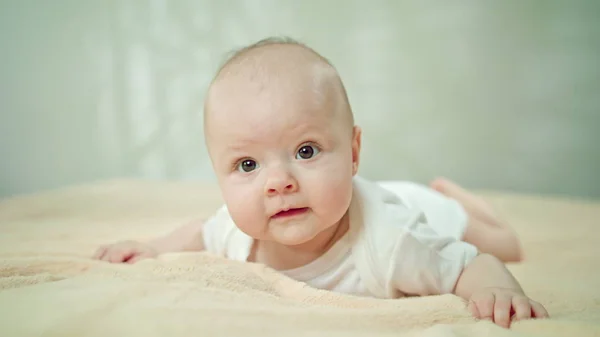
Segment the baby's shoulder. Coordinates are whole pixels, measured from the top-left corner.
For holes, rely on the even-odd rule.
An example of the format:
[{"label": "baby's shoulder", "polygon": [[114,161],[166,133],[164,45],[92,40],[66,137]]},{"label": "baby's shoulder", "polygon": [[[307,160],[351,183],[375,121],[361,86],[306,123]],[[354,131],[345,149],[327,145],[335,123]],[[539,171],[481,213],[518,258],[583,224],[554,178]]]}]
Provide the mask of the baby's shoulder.
[{"label": "baby's shoulder", "polygon": [[203,237],[205,248],[209,252],[235,260],[246,261],[252,245],[253,239],[239,229],[236,225],[228,210],[227,206],[223,204],[205,223],[203,229]]},{"label": "baby's shoulder", "polygon": [[417,209],[420,209],[423,203],[430,203],[442,199],[442,196],[436,191],[424,185],[415,182],[398,180],[396,181],[372,181],[359,177],[355,177],[354,186],[355,197],[361,200],[360,204],[375,207],[378,203],[381,208],[385,208],[389,211],[393,211],[393,213],[399,213],[413,212]]},{"label": "baby's shoulder", "polygon": [[391,247],[401,240],[412,239],[419,241],[430,241],[436,239],[445,240],[449,237],[456,239],[462,237],[468,220],[460,204],[441,195],[434,190],[414,182],[402,181],[372,182],[360,178],[355,181],[355,192],[350,208],[350,222],[354,231],[371,242]]},{"label": "baby's shoulder", "polygon": [[415,181],[405,180],[369,180],[359,176],[355,176],[354,181],[355,185],[359,185],[363,186],[363,189],[367,188],[370,190],[382,190],[395,195],[403,200],[406,198],[409,199],[413,196],[427,196],[434,197],[442,195],[439,192],[429,186],[423,184]]},{"label": "baby's shoulder", "polygon": [[203,234],[206,240],[212,240],[218,242],[222,242],[226,240],[237,228],[230,214],[226,205],[222,205],[204,222],[203,229]]},{"label": "baby's shoulder", "polygon": [[351,225],[357,230],[363,232],[370,237],[376,237],[377,241],[383,240],[388,241],[394,240],[395,234],[399,234],[403,232],[418,230],[417,224],[426,220],[421,209],[412,205],[402,195],[403,190],[413,188],[413,183],[407,182],[398,182],[392,190],[384,187],[378,183],[369,181],[361,178],[357,178],[354,185],[355,191],[350,207],[350,217]]}]

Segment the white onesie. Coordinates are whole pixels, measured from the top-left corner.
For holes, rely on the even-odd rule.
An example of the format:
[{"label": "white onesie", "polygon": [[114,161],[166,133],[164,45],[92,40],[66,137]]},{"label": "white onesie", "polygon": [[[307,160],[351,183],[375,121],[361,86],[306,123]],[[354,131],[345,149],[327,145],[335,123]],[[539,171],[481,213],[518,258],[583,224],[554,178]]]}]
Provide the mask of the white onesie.
[{"label": "white onesie", "polygon": [[[468,221],[467,215],[459,203],[423,186],[408,182],[386,182],[372,183],[355,176],[352,202],[350,208],[350,230],[323,255],[309,264],[291,270],[279,271],[288,276],[316,288],[357,295],[379,297],[401,297],[409,294],[424,295],[447,293],[451,292],[464,267],[477,255],[477,248],[461,240]],[[236,227],[225,205],[205,223],[203,237],[206,250],[233,260],[247,261],[254,240]],[[381,272],[377,273],[373,266],[378,266]]]}]

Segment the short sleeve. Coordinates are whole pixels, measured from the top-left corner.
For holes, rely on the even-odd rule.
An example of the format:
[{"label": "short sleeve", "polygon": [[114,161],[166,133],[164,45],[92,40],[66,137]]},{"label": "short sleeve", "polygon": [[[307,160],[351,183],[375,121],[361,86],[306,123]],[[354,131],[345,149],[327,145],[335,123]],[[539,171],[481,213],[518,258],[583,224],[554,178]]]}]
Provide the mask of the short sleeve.
[{"label": "short sleeve", "polygon": [[207,252],[234,260],[242,261],[246,261],[250,251],[253,241],[250,237],[237,228],[228,211],[227,207],[224,205],[211,217],[203,224],[203,241],[205,249]]},{"label": "short sleeve", "polygon": [[411,182],[402,181],[379,182],[380,186],[393,193],[401,200],[403,204],[410,208],[418,209],[423,212],[428,225],[439,234],[443,236],[450,236],[459,240],[463,238],[468,221],[468,216],[463,207],[456,201],[432,189],[422,185]]},{"label": "short sleeve", "polygon": [[223,206],[205,222],[203,226],[203,238],[206,251],[218,255],[225,256],[226,250],[226,242],[227,232],[229,231],[228,226],[229,219],[226,206]]},{"label": "short sleeve", "polygon": [[477,248],[470,244],[456,239],[450,236],[441,235],[428,224],[422,216],[419,220],[405,226],[399,232],[392,256],[389,273],[390,279],[390,286],[405,294],[418,295],[424,296],[428,295],[452,293],[463,270],[478,254]]}]

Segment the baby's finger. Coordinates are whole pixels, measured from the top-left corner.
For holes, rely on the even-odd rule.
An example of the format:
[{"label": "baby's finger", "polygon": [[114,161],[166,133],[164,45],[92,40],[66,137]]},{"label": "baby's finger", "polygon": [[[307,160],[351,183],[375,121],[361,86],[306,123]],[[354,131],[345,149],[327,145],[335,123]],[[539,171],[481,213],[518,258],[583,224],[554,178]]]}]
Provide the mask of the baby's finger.
[{"label": "baby's finger", "polygon": [[120,248],[122,249],[116,249],[110,252],[107,257],[108,261],[112,263],[120,263],[125,261],[132,257],[135,253],[134,249],[128,248],[130,249],[126,249]]},{"label": "baby's finger", "polygon": [[482,295],[478,298],[474,300],[478,310],[480,319],[484,319],[493,320],[493,313],[494,309],[495,297],[494,293],[490,292]]},{"label": "baby's finger", "polygon": [[532,310],[529,299],[527,297],[523,296],[516,296],[512,298],[512,303],[515,313],[515,319],[518,320],[526,319],[531,318],[531,310]]},{"label": "baby's finger", "polygon": [[549,317],[549,315],[546,309],[539,303],[535,301],[530,301],[533,317],[540,318],[545,318]]},{"label": "baby's finger", "polygon": [[494,322],[501,327],[508,328],[510,324],[510,313],[512,304],[512,300],[510,296],[500,295],[496,295],[494,307]]},{"label": "baby's finger", "polygon": [[102,245],[104,246],[100,246],[95,252],[92,257],[92,259],[96,259],[100,260],[104,256],[106,252],[108,247],[107,245]]},{"label": "baby's finger", "polygon": [[142,260],[147,259],[151,257],[149,254],[138,254],[140,255],[135,255],[126,260],[125,262],[129,264],[134,264]]}]

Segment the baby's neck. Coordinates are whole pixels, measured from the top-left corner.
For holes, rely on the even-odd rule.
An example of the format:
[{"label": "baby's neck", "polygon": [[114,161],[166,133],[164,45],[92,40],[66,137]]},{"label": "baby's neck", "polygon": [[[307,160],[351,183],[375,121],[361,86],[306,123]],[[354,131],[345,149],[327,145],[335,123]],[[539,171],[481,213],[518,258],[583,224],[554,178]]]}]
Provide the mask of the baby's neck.
[{"label": "baby's neck", "polygon": [[297,268],[305,265],[317,259],[325,253],[348,231],[349,225],[348,215],[345,215],[337,224],[320,233],[312,240],[304,244],[293,246],[287,246],[273,242],[256,240],[253,246],[252,251],[249,257],[249,261],[261,263],[277,270],[287,270]]}]

